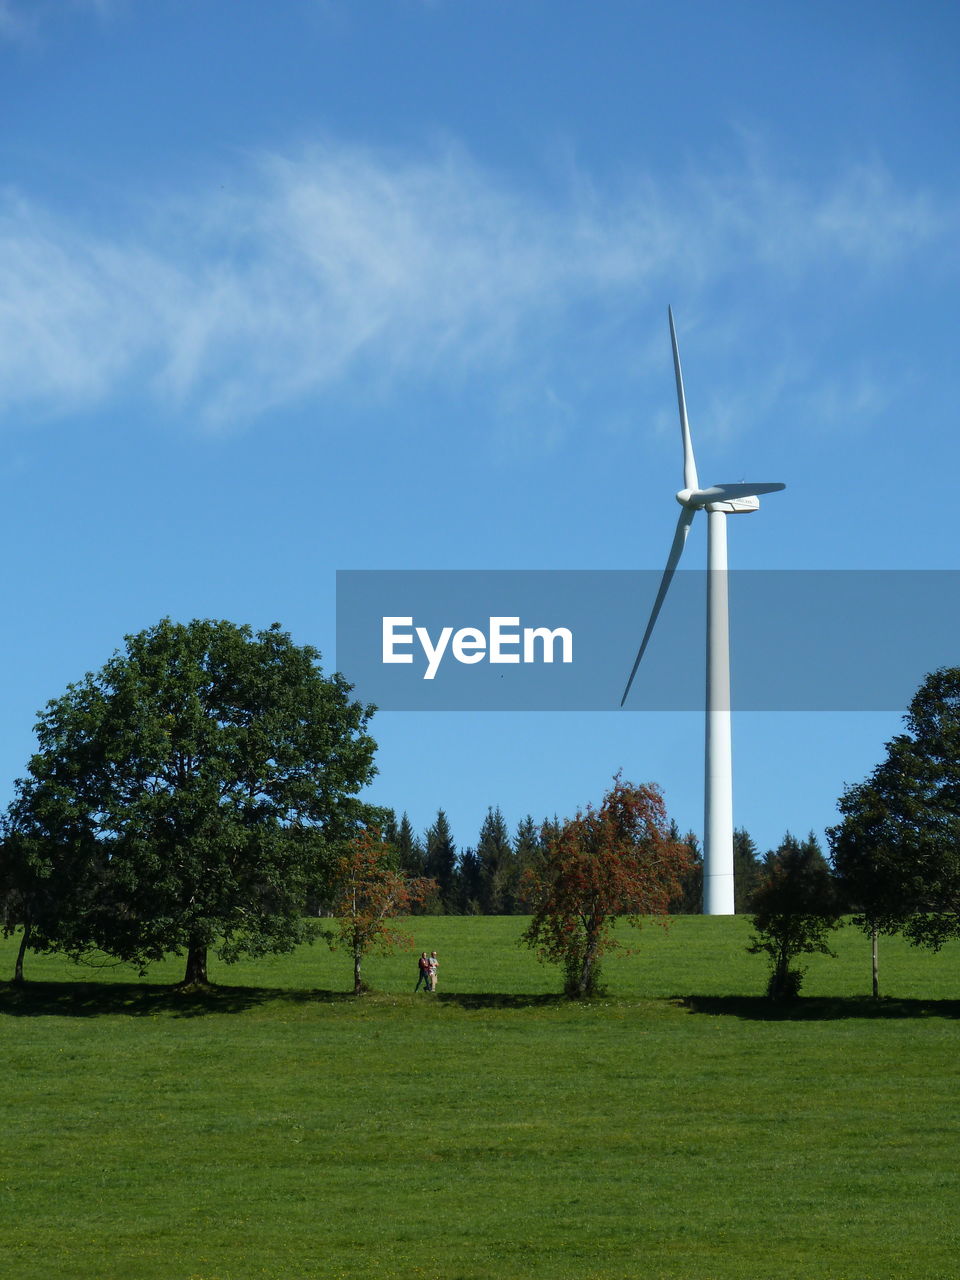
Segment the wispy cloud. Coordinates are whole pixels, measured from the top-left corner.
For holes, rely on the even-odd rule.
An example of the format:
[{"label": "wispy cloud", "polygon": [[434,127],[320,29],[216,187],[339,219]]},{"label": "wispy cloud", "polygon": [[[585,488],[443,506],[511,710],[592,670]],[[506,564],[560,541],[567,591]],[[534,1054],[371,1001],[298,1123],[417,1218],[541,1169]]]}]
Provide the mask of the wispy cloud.
[{"label": "wispy cloud", "polygon": [[880,273],[944,238],[949,221],[929,194],[901,190],[881,168],[856,169],[822,190],[809,190],[752,166],[736,172],[667,182],[645,177],[615,194],[580,180],[550,200],[485,171],[455,148],[414,159],[328,144],[294,154],[262,157],[230,182],[191,195],[173,194],[164,206],[107,231],[92,230],[10,191],[0,199],[0,405],[27,404],[60,413],[116,395],[136,381],[160,401],[220,421],[249,416],[337,385],[357,370],[377,379],[454,377],[514,369],[569,339],[585,308],[616,314],[682,289],[693,299],[735,278],[777,290],[813,271]]},{"label": "wispy cloud", "polygon": [[114,14],[126,6],[127,0],[0,0],[0,42],[31,46],[40,43],[44,31],[63,19],[71,10],[81,14],[90,13],[102,21],[112,18]]},{"label": "wispy cloud", "polygon": [[0,40],[15,43],[24,43],[32,38],[34,30],[34,23],[21,5],[15,3],[11,0],[0,0]]}]

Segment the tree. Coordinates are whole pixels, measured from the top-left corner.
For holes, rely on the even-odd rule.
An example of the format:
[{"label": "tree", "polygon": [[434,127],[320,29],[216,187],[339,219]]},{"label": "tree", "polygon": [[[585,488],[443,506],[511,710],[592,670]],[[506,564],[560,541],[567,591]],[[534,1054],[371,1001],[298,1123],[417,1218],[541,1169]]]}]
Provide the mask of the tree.
[{"label": "tree", "polygon": [[336,913],[340,918],[338,933],[327,935],[331,946],[344,945],[353,957],[354,995],[361,995],[364,989],[361,972],[363,957],[374,949],[386,954],[396,947],[412,945],[412,939],[388,922],[394,917],[407,914],[415,904],[423,902],[437,887],[433,880],[408,876],[398,867],[395,851],[380,839],[379,831],[367,829],[361,832],[337,860],[335,876],[336,894]]},{"label": "tree", "polygon": [[411,877],[422,877],[425,869],[425,852],[414,831],[406,810],[402,816],[394,838],[391,842],[395,848],[400,869]]},{"label": "tree", "polygon": [[535,905],[530,896],[530,884],[536,881],[536,873],[541,866],[543,855],[543,845],[542,832],[546,824],[539,828],[532,815],[528,815],[518,823],[514,844],[514,857],[516,865],[516,911],[526,914],[532,912]]},{"label": "tree", "polygon": [[703,902],[703,859],[697,836],[691,830],[682,836],[679,827],[675,820],[671,819],[669,827],[669,839],[686,845],[689,853],[688,866],[682,877],[679,891],[671,900],[668,908],[669,914],[682,915],[702,914]]},{"label": "tree", "polygon": [[508,830],[499,806],[496,810],[489,808],[482,824],[476,851],[481,867],[481,911],[485,914],[510,914],[514,908],[517,896],[516,865]]},{"label": "tree", "polygon": [[788,832],[777,849],[766,854],[760,880],[752,901],[754,935],[746,949],[752,954],[766,954],[772,964],[766,993],[771,999],[782,1000],[795,998],[799,994],[804,972],[792,963],[801,955],[819,953],[834,955],[826,939],[840,921],[840,901],[834,880],[813,833],[802,843]]},{"label": "tree", "polygon": [[453,841],[445,812],[440,808],[434,825],[426,832],[426,850],[425,867],[426,875],[437,882],[437,897],[436,904],[443,912],[456,913],[458,908],[456,876],[457,860],[456,847]]},{"label": "tree", "polygon": [[835,870],[852,909],[866,932],[903,932],[912,943],[938,950],[948,938],[960,936],[960,667],[939,669],[926,677],[911,702],[905,718],[906,731],[887,743],[887,755],[864,783],[848,787],[837,804],[843,820],[828,832]]},{"label": "tree", "polygon": [[466,848],[459,858],[456,877],[458,910],[462,914],[480,915],[483,884],[482,865],[476,852],[471,848]]},{"label": "tree", "polygon": [[636,787],[622,782],[618,774],[598,810],[590,806],[552,832],[545,829],[545,849],[542,869],[534,874],[535,915],[521,939],[544,960],[564,966],[566,993],[571,996],[585,996],[597,992],[601,956],[618,945],[612,936],[612,926],[622,916],[637,926],[643,914],[666,914],[670,900],[680,891],[682,878],[689,866],[688,847],[671,837],[662,795],[655,785]]},{"label": "tree", "polygon": [[12,806],[2,820],[3,832],[0,841],[0,900],[3,934],[7,936],[22,928],[13,977],[15,984],[24,982],[24,960],[27,950],[42,952],[54,949],[60,936],[69,928],[77,929],[89,911],[91,894],[95,892],[97,883],[97,863],[88,844],[78,837],[53,844],[44,838],[36,823],[31,822],[28,815],[16,812],[17,806]]},{"label": "tree", "polygon": [[258,633],[229,622],[196,620],[184,625],[166,620],[134,636],[95,674],[88,674],[45,708],[37,726],[39,746],[7,815],[4,883],[16,885],[20,904],[4,925],[23,924],[32,948],[56,947],[78,957],[92,948],[143,966],[169,952],[188,955],[184,983],[205,983],[210,946],[225,960],[292,948],[304,935],[303,908],[309,891],[336,850],[368,812],[354,794],[373,777],[375,742],[364,732],[372,709],[350,700],[347,681],[322,676],[315,648],[295,645],[278,624]]},{"label": "tree", "polygon": [[735,912],[739,914],[749,912],[753,894],[760,883],[761,873],[759,854],[755,842],[744,828],[736,828],[733,834]]}]

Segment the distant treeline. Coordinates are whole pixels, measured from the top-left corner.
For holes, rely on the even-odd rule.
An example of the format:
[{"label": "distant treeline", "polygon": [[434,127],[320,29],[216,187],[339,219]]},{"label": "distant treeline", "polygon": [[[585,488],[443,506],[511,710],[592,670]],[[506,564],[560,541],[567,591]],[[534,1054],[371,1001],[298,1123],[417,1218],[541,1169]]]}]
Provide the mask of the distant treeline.
[{"label": "distant treeline", "polygon": [[[437,882],[437,892],[417,910],[424,914],[527,915],[535,909],[527,883],[526,871],[535,869],[553,832],[560,826],[556,818],[537,822],[530,814],[520,821],[512,837],[500,807],[488,809],[475,844],[457,848],[445,811],[439,808],[435,821],[421,837],[414,830],[406,812],[399,817],[393,810],[384,810],[382,835],[395,849],[400,868],[412,876],[426,876]],[[761,856],[748,831],[739,827],[734,834],[735,909],[739,913],[750,912],[750,899],[760,881],[769,853]],[[696,914],[702,911],[703,870],[702,855],[698,839],[692,831],[682,835],[675,821],[670,827],[673,838],[687,845],[693,856],[693,866],[680,894],[669,906],[672,914]],[[783,841],[819,845],[812,833],[803,843],[788,834]]]}]

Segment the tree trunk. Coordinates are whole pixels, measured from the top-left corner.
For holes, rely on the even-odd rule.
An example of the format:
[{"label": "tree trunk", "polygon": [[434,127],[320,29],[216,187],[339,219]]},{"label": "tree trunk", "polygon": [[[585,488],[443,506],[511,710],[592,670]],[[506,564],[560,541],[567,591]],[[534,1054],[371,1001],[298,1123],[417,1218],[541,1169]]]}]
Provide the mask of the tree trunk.
[{"label": "tree trunk", "polygon": [[354,995],[358,996],[362,994],[363,989],[361,977],[361,971],[362,951],[357,947],[354,951]]},{"label": "tree trunk", "polygon": [[593,994],[594,980],[594,970],[599,939],[595,937],[588,937],[585,949],[583,963],[581,969],[578,986],[578,994],[583,997]]},{"label": "tree trunk", "polygon": [[188,949],[186,969],[185,976],[181,985],[185,987],[209,985],[207,973],[207,946],[198,942],[191,942]]},{"label": "tree trunk", "polygon": [[878,999],[880,994],[879,987],[878,960],[878,929],[874,926],[871,933],[872,951],[872,990],[873,998]]},{"label": "tree trunk", "polygon": [[17,984],[21,984],[24,982],[23,965],[25,953],[29,945],[30,933],[30,927],[28,923],[24,928],[15,964],[15,969],[13,981]]}]

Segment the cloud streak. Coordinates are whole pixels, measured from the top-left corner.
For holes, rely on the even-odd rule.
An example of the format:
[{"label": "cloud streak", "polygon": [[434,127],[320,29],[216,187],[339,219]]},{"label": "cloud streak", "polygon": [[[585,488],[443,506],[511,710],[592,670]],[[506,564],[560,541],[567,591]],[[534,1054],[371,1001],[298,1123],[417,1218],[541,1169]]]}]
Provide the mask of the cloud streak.
[{"label": "cloud streak", "polygon": [[44,31],[62,21],[70,9],[82,14],[89,13],[101,21],[107,21],[126,0],[69,0],[65,7],[62,0],[0,0],[0,42],[29,47],[41,44]]},{"label": "cloud streak", "polygon": [[142,387],[167,411],[189,411],[215,423],[241,419],[336,388],[358,372],[382,382],[507,373],[568,343],[583,307],[618,313],[682,291],[696,299],[735,277],[762,291],[798,287],[812,272],[878,278],[944,241],[950,220],[929,193],[901,191],[881,167],[854,169],[823,190],[808,190],[757,168],[665,182],[647,177],[614,194],[580,180],[552,200],[489,174],[456,148],[415,159],[330,144],[290,154],[261,157],[225,188],[171,197],[165,205],[109,229],[91,229],[9,191],[0,198],[0,407],[66,414]]}]

